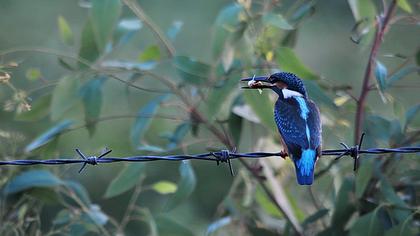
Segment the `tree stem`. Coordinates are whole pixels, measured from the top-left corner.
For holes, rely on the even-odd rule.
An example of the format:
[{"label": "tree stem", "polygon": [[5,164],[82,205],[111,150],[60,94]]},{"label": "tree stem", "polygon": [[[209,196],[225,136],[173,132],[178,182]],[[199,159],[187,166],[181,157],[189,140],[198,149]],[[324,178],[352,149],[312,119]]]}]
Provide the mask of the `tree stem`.
[{"label": "tree stem", "polygon": [[376,58],[378,52],[388,25],[391,17],[396,7],[396,0],[393,0],[390,4],[386,11],[384,18],[377,20],[376,25],[376,29],[374,41],[371,49],[367,66],[364,75],[363,83],[361,92],[359,97],[357,100],[357,105],[355,117],[354,144],[357,144],[361,134],[362,130],[363,120],[364,122],[366,100],[368,95],[370,91],[369,87],[371,87],[369,83],[371,78]]}]

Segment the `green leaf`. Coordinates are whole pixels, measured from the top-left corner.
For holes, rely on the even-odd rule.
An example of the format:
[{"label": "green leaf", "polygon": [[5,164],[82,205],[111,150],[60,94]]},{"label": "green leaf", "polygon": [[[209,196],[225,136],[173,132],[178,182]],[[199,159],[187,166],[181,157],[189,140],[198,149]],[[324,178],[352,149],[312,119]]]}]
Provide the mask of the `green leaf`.
[{"label": "green leaf", "polygon": [[338,234],[344,232],[344,228],[346,224],[356,210],[354,203],[351,201],[353,193],[353,181],[349,179],[345,179],[342,184],[335,200],[333,213],[331,223],[334,232]]},{"label": "green leaf", "polygon": [[63,43],[64,43],[70,46],[74,44],[74,38],[73,33],[68,23],[64,17],[60,15],[57,20],[59,31],[60,37]]},{"label": "green leaf", "polygon": [[190,230],[191,226],[186,227],[182,225],[170,218],[168,217],[160,216],[156,218],[156,223],[158,231],[158,235],[184,236],[194,236],[195,234]]},{"label": "green leaf", "polygon": [[370,0],[348,0],[350,7],[356,22],[358,22],[362,20],[367,18],[368,19],[373,20],[376,14],[376,9],[374,3]]},{"label": "green leaf", "polygon": [[151,152],[160,153],[165,152],[165,148],[164,150],[162,147],[150,145],[142,145],[142,144],[139,146],[137,146],[136,150],[140,151]]},{"label": "green leaf", "polygon": [[177,69],[177,71],[182,79],[188,84],[192,84],[197,85],[201,84],[208,80],[210,76],[211,69],[210,65],[201,62],[189,57],[185,56],[176,56],[173,60],[175,68]]},{"label": "green leaf", "polygon": [[281,70],[294,73],[304,80],[316,80],[320,78],[304,65],[291,48],[283,47],[281,47],[277,50],[276,54],[276,58]]},{"label": "green leaf", "polygon": [[38,69],[40,68],[29,68],[26,72],[26,74],[25,75],[28,80],[34,81],[40,79],[42,76],[42,74],[40,70]]},{"label": "green leaf", "polygon": [[413,11],[411,6],[407,0],[397,0],[397,3],[398,7],[399,7],[408,13],[412,13]]},{"label": "green leaf", "polygon": [[218,230],[222,228],[227,225],[231,224],[232,222],[232,218],[231,216],[228,216],[218,219],[210,224],[207,228],[206,233],[205,235],[207,236],[211,235],[217,231]]},{"label": "green leaf", "polygon": [[38,137],[25,147],[25,152],[30,152],[48,143],[53,140],[59,135],[73,124],[73,122],[69,120],[65,120],[61,122],[52,127]]},{"label": "green leaf", "polygon": [[163,95],[158,97],[151,101],[139,110],[138,115],[131,129],[131,142],[133,146],[138,146],[139,142],[142,138],[145,132],[149,126],[151,122],[151,118],[153,117],[157,110],[159,106],[168,96],[167,95]]},{"label": "green leaf", "polygon": [[286,30],[290,30],[294,29],[282,15],[278,14],[270,13],[266,13],[268,14],[264,14],[262,19],[264,24],[267,24],[276,27],[280,29]]},{"label": "green leaf", "polygon": [[238,79],[233,76],[225,80],[221,81],[219,85],[212,88],[209,95],[207,99],[207,114],[209,115],[209,119],[217,118],[221,120],[224,120],[228,118],[234,99],[240,91],[239,89],[235,89],[238,85]]},{"label": "green leaf", "polygon": [[410,74],[416,72],[420,72],[420,67],[411,65],[412,66],[406,66],[399,70],[391,76],[389,78],[387,82],[387,86],[388,88],[390,87],[396,82],[404,78]]},{"label": "green leaf", "polygon": [[46,170],[31,170],[22,173],[10,180],[3,190],[3,193],[7,195],[16,193],[27,190],[32,188],[41,187],[54,187],[64,184],[60,179],[50,172]]},{"label": "green leaf", "polygon": [[357,198],[362,198],[368,184],[373,174],[373,160],[371,159],[363,159],[359,169],[358,170],[356,175],[355,184],[355,193]]},{"label": "green leaf", "polygon": [[279,210],[277,206],[272,202],[262,190],[260,187],[258,187],[255,193],[255,198],[258,204],[261,206],[265,213],[277,218],[282,218],[283,216],[283,215]]},{"label": "green leaf", "polygon": [[37,121],[41,119],[46,117],[49,114],[50,110],[51,98],[52,98],[51,94],[48,94],[36,99],[32,105],[31,110],[22,112],[23,113],[17,113],[15,119],[19,121]]},{"label": "green leaf", "polygon": [[79,79],[74,77],[65,77],[59,80],[58,85],[54,88],[52,96],[51,105],[51,120],[55,121],[59,120],[64,114],[67,111],[75,105],[75,103],[79,101]]},{"label": "green leaf", "polygon": [[106,76],[101,78],[97,78],[89,80],[80,90],[79,92],[82,98],[83,105],[85,113],[85,121],[88,125],[87,126],[89,133],[92,136],[95,130],[95,121],[99,116],[101,111],[102,103],[102,86],[106,79]]},{"label": "green leaf", "polygon": [[165,138],[168,138],[169,142],[167,146],[168,149],[172,149],[177,147],[179,143],[183,140],[186,135],[187,135],[191,128],[191,124],[188,122],[184,122],[186,123],[181,123],[181,124],[177,126],[173,134]]},{"label": "green leaf", "polygon": [[98,205],[94,204],[90,205],[88,212],[87,213],[87,214],[90,220],[94,222],[91,222],[97,225],[105,225],[107,222],[109,218],[108,217],[101,209]]},{"label": "green leaf", "polygon": [[305,80],[304,83],[307,90],[310,98],[316,102],[318,104],[322,104],[331,109],[335,109],[338,107],[337,106],[334,102],[334,100],[330,98],[318,84],[314,81],[309,80]]},{"label": "green leaf", "polygon": [[152,185],[152,189],[161,194],[166,194],[175,193],[177,190],[177,186],[175,183],[168,181],[160,181]]},{"label": "green leaf", "polygon": [[[408,208],[409,206],[399,197],[390,183],[385,176],[381,176],[380,181],[380,190],[383,198],[388,202],[394,205],[395,206],[403,208]],[[392,209],[393,215],[400,222],[404,221],[410,215],[410,211],[409,210],[399,209]]]},{"label": "green leaf", "polygon": [[220,11],[219,15],[217,16],[214,27],[213,46],[213,54],[216,59],[222,54],[225,49],[225,46],[231,42],[228,41],[235,37],[239,37],[243,34],[244,28],[243,24],[241,24],[240,20],[240,16],[244,10],[242,6],[238,4],[231,4]]},{"label": "green leaf", "polygon": [[91,205],[91,201],[88,193],[84,186],[77,182],[73,181],[64,181],[64,183],[70,190],[74,192],[75,196],[79,199],[86,205]]},{"label": "green leaf", "polygon": [[133,164],[131,163],[122,169],[116,178],[114,178],[108,187],[104,196],[105,198],[109,198],[114,197],[123,193],[131,189],[137,185],[139,181],[142,174],[144,174],[144,165],[140,163],[138,164]]},{"label": "green leaf", "polygon": [[[80,45],[79,52],[79,57],[82,59],[87,61],[91,63],[95,61],[98,58],[102,51],[100,49],[95,40],[95,37],[91,20],[89,19],[88,19],[83,28],[82,32]],[[78,63],[80,68],[87,68],[90,66],[85,63],[80,61]]]},{"label": "green leaf", "polygon": [[384,231],[384,229],[378,218],[377,213],[377,212],[381,206],[378,206],[375,210],[358,218],[351,227],[350,230],[350,236],[366,235],[373,236],[379,236],[383,235]]},{"label": "green leaf", "polygon": [[195,174],[193,169],[189,161],[183,161],[180,165],[179,170],[181,177],[177,185],[178,186],[177,190],[168,200],[165,206],[165,210],[168,211],[173,209],[176,207],[190,196],[194,190],[197,182]]},{"label": "green leaf", "polygon": [[405,114],[406,120],[405,127],[409,126],[416,116],[420,111],[420,104],[416,104],[418,105],[415,105],[409,108]]},{"label": "green leaf", "polygon": [[117,22],[120,15],[121,9],[121,5],[120,0],[92,0],[92,6],[90,9],[90,17],[95,38],[96,43],[98,46],[99,51],[103,51],[112,34],[114,28]]},{"label": "green leaf", "polygon": [[303,227],[307,227],[306,226],[321,219],[327,215],[329,211],[329,209],[322,208],[306,218],[302,224]]},{"label": "green leaf", "polygon": [[380,61],[376,60],[375,73],[375,77],[379,88],[382,93],[386,88],[387,82],[386,84],[387,73],[388,75],[387,69]]},{"label": "green leaf", "polygon": [[183,22],[178,20],[174,21],[173,21],[170,28],[168,29],[166,33],[169,39],[171,39],[173,42],[176,38],[176,37],[181,29],[183,25]]},{"label": "green leaf", "polygon": [[251,106],[251,107],[256,114],[263,125],[269,130],[274,133],[277,133],[277,128],[274,121],[274,104],[269,98],[267,91],[260,94],[256,91],[244,91],[243,94],[246,103]]},{"label": "green leaf", "polygon": [[242,125],[243,121],[242,117],[239,116],[233,113],[231,113],[228,120],[228,125],[229,129],[228,129],[230,132],[235,145],[235,146],[239,146],[241,136],[242,132]]},{"label": "green leaf", "polygon": [[161,57],[161,55],[159,47],[156,45],[152,45],[143,50],[143,52],[139,55],[139,59],[141,62],[154,61],[159,61]]}]

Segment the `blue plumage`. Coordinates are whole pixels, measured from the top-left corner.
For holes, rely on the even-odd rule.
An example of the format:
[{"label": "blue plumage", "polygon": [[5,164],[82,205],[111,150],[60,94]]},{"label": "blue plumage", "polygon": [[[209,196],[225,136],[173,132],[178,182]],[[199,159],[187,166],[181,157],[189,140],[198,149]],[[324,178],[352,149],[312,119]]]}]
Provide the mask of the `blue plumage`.
[{"label": "blue plumage", "polygon": [[[253,84],[251,88],[260,88],[258,87],[270,88],[280,96],[275,104],[274,112],[276,124],[283,140],[294,163],[298,183],[302,185],[311,185],[313,182],[315,165],[317,160],[321,155],[321,126],[319,110],[315,104],[308,98],[306,90],[302,80],[292,73],[280,72],[267,77],[258,77],[256,81],[270,83],[273,85]],[[243,81],[250,81],[250,79],[246,79]]]}]

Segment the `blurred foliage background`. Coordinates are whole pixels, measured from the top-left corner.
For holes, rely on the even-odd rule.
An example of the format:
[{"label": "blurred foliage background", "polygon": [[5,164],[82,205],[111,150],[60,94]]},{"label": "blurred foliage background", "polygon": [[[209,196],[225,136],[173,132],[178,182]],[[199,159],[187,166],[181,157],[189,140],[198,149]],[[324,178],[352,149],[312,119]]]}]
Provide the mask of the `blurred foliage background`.
[{"label": "blurred foliage background", "polygon": [[[239,78],[271,73],[280,70],[293,72],[303,78],[311,98],[320,106],[323,125],[323,149],[338,148],[340,142],[355,143],[355,118],[361,94],[368,93],[360,128],[367,136],[362,148],[418,145],[420,140],[419,66],[420,62],[419,2],[407,0],[290,1],[286,0],[193,1],[103,0],[80,1],[46,0],[35,1],[1,0],[0,5],[0,150],[2,160],[24,159],[79,158],[73,150],[78,147],[87,155],[99,155],[105,147],[112,149],[112,156],[196,153],[236,147],[239,152],[281,150],[273,118],[274,95],[269,92],[241,91]],[[184,162],[118,163],[87,168],[77,175],[80,166],[28,167],[0,167],[0,235],[11,235],[290,235],[298,234],[313,235],[419,235],[420,163],[418,154],[363,157],[359,170],[354,175],[351,160],[345,158],[338,163],[327,157],[319,159],[317,167],[318,175],[312,187],[297,185],[290,160],[271,158],[255,161],[233,161],[237,176],[231,177],[227,168],[197,161]],[[377,45],[378,53],[369,59],[372,45]],[[382,41],[374,35],[381,30],[385,35]],[[368,69],[368,87],[362,87]]]}]

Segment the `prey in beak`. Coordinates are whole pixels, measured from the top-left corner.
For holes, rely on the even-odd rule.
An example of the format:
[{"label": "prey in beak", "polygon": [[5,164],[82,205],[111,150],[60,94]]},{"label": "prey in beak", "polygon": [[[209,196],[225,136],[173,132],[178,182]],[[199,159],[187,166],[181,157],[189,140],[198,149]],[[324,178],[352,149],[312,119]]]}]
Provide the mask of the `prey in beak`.
[{"label": "prey in beak", "polygon": [[277,86],[270,82],[269,77],[265,76],[257,77],[253,76],[255,77],[241,79],[241,81],[245,82],[249,82],[247,84],[247,86],[243,86],[240,88],[245,89],[258,89],[271,88]]}]

